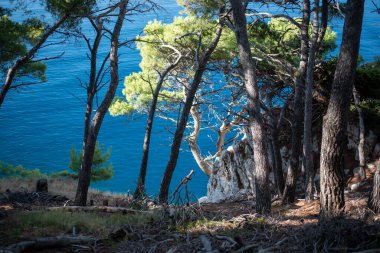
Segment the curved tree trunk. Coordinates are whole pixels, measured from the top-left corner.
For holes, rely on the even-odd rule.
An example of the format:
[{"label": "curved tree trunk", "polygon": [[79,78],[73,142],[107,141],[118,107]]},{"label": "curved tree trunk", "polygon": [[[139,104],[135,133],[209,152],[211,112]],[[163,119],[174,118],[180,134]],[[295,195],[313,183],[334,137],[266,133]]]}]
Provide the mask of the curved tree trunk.
[{"label": "curved tree trunk", "polygon": [[368,201],[368,204],[369,208],[373,210],[374,212],[379,213],[380,211],[380,159],[379,157],[377,168],[375,174],[374,173],[373,189]]},{"label": "curved tree trunk", "polygon": [[340,216],[343,212],[345,202],[344,199],[344,174],[343,151],[346,147],[347,139],[346,133],[348,112],[352,90],[359,49],[364,7],[364,0],[348,0],[347,4],[345,21],[343,31],[343,35],[340,52],[335,73],[327,112],[324,117],[322,138],[320,166],[321,186],[320,202],[321,206],[321,218],[330,218]]},{"label": "curved tree trunk", "polygon": [[202,154],[201,153],[200,149],[197,143],[198,138],[201,127],[201,116],[198,110],[200,106],[196,105],[193,105],[190,111],[190,113],[193,119],[194,124],[193,122],[194,129],[192,133],[190,135],[188,141],[190,149],[195,160],[201,170],[208,176],[210,176],[212,171],[212,165],[210,162],[206,161]]},{"label": "curved tree trunk", "polygon": [[358,152],[359,158],[360,174],[361,180],[365,180],[366,179],[365,164],[366,166],[365,153],[364,147],[365,143],[365,132],[364,117],[362,108],[360,106],[360,96],[358,92],[355,87],[354,85],[353,88],[353,92],[354,102],[358,113],[359,121],[359,137]]},{"label": "curved tree trunk", "polygon": [[118,55],[119,39],[120,33],[127,10],[128,0],[122,0],[119,9],[118,17],[113,30],[111,38],[110,61],[110,72],[111,78],[109,87],[101,104],[97,110],[92,121],[83,155],[81,167],[78,178],[78,185],[75,198],[75,205],[82,206],[86,205],[88,189],[90,184],[91,176],[91,170],[95,147],[98,134],[105,115],[113,99],[119,82],[118,65]]},{"label": "curved tree trunk", "polygon": [[166,77],[169,73],[179,62],[181,58],[180,53],[179,56],[175,62],[170,65],[161,73],[155,89],[153,95],[153,99],[149,109],[149,113],[146,125],[144,141],[143,146],[143,153],[141,165],[139,174],[138,183],[134,194],[134,198],[139,198],[145,194],[145,181],[148,162],[149,150],[150,141],[154,118],[155,113],[160,90]]},{"label": "curved tree trunk", "polygon": [[256,187],[256,211],[259,213],[270,213],[271,209],[271,195],[269,187],[269,163],[267,159],[266,141],[266,132],[260,110],[259,91],[256,75],[256,67],[251,54],[251,48],[248,40],[247,25],[244,8],[240,0],[230,0],[235,24],[235,34],[238,46],[239,58],[243,70],[245,82],[245,87],[248,97],[248,103],[249,125],[253,140],[254,159],[255,163]]},{"label": "curved tree trunk", "polygon": [[301,145],[303,113],[303,101],[308,57],[308,45],[309,41],[308,30],[310,19],[310,0],[303,0],[303,15],[301,27],[301,43],[300,64],[297,77],[296,77],[293,108],[292,130],[291,145],[291,153],[287,175],[286,183],[282,203],[293,203],[295,200],[296,184],[299,171],[299,160],[301,153]]},{"label": "curved tree trunk", "polygon": [[315,174],[313,162],[312,151],[312,116],[313,96],[314,74],[315,61],[316,57],[318,35],[319,25],[319,0],[315,0],[314,2],[313,21],[311,47],[310,45],[308,64],[306,82],[305,100],[304,123],[303,155],[303,165],[305,169],[306,175],[306,186],[305,199],[308,203],[308,201],[313,200],[314,188],[314,178]]},{"label": "curved tree trunk", "polygon": [[187,93],[185,103],[182,112],[181,117],[176,129],[171,149],[170,157],[167,165],[161,182],[159,196],[159,200],[161,203],[165,203],[168,201],[168,197],[169,189],[173,173],[175,169],[177,161],[182,140],[188,119],[195,95],[200,83],[207,64],[210,58],[218,43],[222,33],[223,26],[221,19],[217,27],[216,34],[213,40],[207,49],[204,55],[200,60],[194,76],[193,81],[190,88]]}]

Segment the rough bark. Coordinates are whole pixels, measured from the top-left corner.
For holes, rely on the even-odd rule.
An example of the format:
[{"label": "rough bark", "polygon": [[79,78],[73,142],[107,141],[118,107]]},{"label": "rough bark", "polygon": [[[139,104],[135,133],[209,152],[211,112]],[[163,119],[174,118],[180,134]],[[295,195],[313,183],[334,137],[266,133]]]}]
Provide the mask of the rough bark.
[{"label": "rough bark", "polygon": [[364,117],[362,108],[360,106],[360,96],[354,85],[353,89],[353,93],[354,101],[358,114],[359,122],[359,140],[358,147],[359,165],[360,169],[359,172],[361,179],[362,180],[366,179],[365,164],[366,166],[365,152],[364,148],[365,142],[365,132]]},{"label": "rough bark", "polygon": [[7,74],[6,79],[1,89],[0,96],[0,107],[1,107],[8,92],[11,87],[12,83],[17,72],[20,68],[29,62],[43,45],[50,36],[69,18],[71,10],[75,7],[75,5],[67,11],[54,25],[43,34],[41,38],[36,45],[35,45],[28,51],[26,55],[18,59],[11,67],[8,71]]},{"label": "rough bark", "polygon": [[312,151],[312,118],[313,96],[314,74],[315,61],[316,57],[318,35],[319,25],[319,0],[315,0],[314,3],[313,17],[312,34],[311,44],[309,52],[309,57],[308,61],[306,82],[305,99],[304,122],[303,154],[303,165],[305,169],[306,177],[306,186],[305,199],[307,202],[313,200],[314,188],[314,178],[315,174],[313,162]]},{"label": "rough bark", "polygon": [[112,102],[119,82],[118,65],[118,55],[119,39],[120,33],[126,13],[128,2],[128,0],[122,0],[119,9],[118,17],[113,30],[111,38],[111,46],[109,59],[110,63],[110,84],[102,102],[96,112],[92,120],[88,135],[86,144],[84,148],[83,153],[81,168],[79,172],[77,189],[75,199],[75,204],[81,206],[86,206],[88,189],[90,184],[92,163],[94,154],[97,137],[102,123],[108,109]]},{"label": "rough bark", "polygon": [[134,194],[134,198],[137,198],[145,194],[145,181],[148,162],[149,154],[149,149],[152,129],[154,120],[154,116],[156,111],[157,103],[160,91],[166,77],[175,66],[179,63],[181,57],[180,54],[175,62],[171,64],[161,73],[153,94],[153,99],[150,106],[149,111],[145,132],[143,147],[143,153],[141,165],[139,175],[138,183]]},{"label": "rough bark", "polygon": [[195,95],[198,88],[201,82],[204,71],[209,60],[218,43],[222,33],[222,29],[223,27],[221,19],[217,27],[216,34],[213,40],[206,50],[204,54],[198,63],[191,86],[187,93],[185,103],[181,115],[180,120],[177,126],[174,136],[173,143],[172,142],[170,157],[168,162],[161,182],[159,196],[159,200],[161,203],[165,203],[168,201],[168,197],[169,189],[173,173],[175,169],[183,136],[186,126]]},{"label": "rough bark", "polygon": [[348,0],[347,5],[341,47],[333,82],[329,103],[326,115],[324,116],[322,138],[320,163],[321,191],[320,197],[321,213],[322,218],[330,218],[339,216],[343,213],[344,203],[344,174],[343,151],[346,147],[347,139],[346,134],[348,113],[358,55],[362,25],[364,4],[364,0]]},{"label": "rough bark", "polygon": [[373,189],[368,201],[368,204],[369,208],[373,210],[374,212],[379,213],[380,211],[380,159],[379,157],[377,168],[375,174],[374,173]]},{"label": "rough bark", "polygon": [[295,83],[295,87],[293,107],[293,111],[291,144],[291,151],[292,151],[289,164],[286,182],[282,203],[293,203],[295,200],[296,184],[299,171],[299,158],[301,154],[301,148],[303,112],[303,101],[307,66],[308,56],[308,45],[309,41],[308,30],[310,19],[310,0],[303,0],[303,14],[301,28],[301,41],[300,64]]},{"label": "rough bark", "polygon": [[256,192],[256,211],[259,213],[270,213],[271,209],[271,195],[269,187],[269,163],[267,159],[266,142],[266,132],[260,110],[259,91],[256,74],[256,66],[251,54],[251,48],[248,40],[247,25],[244,8],[240,0],[230,0],[235,25],[234,30],[238,46],[239,56],[239,60],[242,66],[246,92],[248,97],[248,103],[249,125],[253,140],[253,144],[255,168],[255,172],[256,180],[255,184]]}]

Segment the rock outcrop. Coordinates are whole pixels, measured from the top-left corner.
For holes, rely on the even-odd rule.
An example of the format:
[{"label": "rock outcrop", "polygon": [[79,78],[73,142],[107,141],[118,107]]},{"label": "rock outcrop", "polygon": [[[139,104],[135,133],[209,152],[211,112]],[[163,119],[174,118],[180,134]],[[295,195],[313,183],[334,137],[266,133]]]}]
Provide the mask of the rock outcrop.
[{"label": "rock outcrop", "polygon": [[213,203],[231,200],[237,200],[245,197],[254,195],[254,165],[253,150],[246,138],[237,142],[226,150],[222,152],[221,156],[217,157],[212,168],[212,173],[209,179],[207,196],[208,198],[208,202],[213,202]]},{"label": "rock outcrop", "polygon": [[[216,158],[212,166],[212,172],[209,179],[207,195],[207,202],[218,203],[216,202],[234,201],[255,195],[254,168],[253,150],[247,138],[236,142]],[[358,152],[359,134],[358,127],[354,125],[349,125],[347,131],[348,138],[347,149],[345,153],[345,158],[346,174],[355,175],[354,169],[358,166]],[[371,131],[367,132],[365,146],[366,159],[368,163],[380,157],[380,145],[379,138]],[[320,139],[315,136],[313,138],[313,161],[316,172],[316,182],[318,185],[318,180],[320,144]],[[280,151],[281,153],[283,171],[286,173],[288,167],[290,154],[291,153],[286,146],[282,146]],[[273,174],[271,180],[274,184]],[[202,199],[205,203],[206,200]]]}]

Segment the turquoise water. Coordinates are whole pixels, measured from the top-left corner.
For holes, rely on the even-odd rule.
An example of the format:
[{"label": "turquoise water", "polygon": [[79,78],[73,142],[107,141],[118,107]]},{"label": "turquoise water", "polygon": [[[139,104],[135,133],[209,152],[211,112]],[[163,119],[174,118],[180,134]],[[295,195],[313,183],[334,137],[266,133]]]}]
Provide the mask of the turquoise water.
[{"label": "turquoise water", "polygon": [[[73,144],[79,150],[82,144],[83,124],[83,119],[85,107],[85,90],[80,87],[78,78],[85,81],[88,73],[89,63],[86,57],[87,47],[80,41],[72,41],[66,44],[50,47],[42,50],[40,56],[44,56],[58,54],[64,51],[64,56],[57,60],[49,61],[47,73],[48,82],[42,85],[31,86],[23,89],[18,92],[13,91],[9,93],[0,111],[0,160],[16,165],[21,164],[28,168],[39,168],[45,172],[59,171],[67,168],[69,161],[69,152]],[[114,166],[115,174],[113,180],[92,184],[95,188],[117,192],[126,192],[135,188],[140,164],[146,118],[143,114],[132,117],[112,117],[107,115],[100,131],[99,140],[105,147],[112,146],[112,154],[110,159]],[[157,194],[161,180],[169,155],[172,135],[168,132],[167,128],[174,130],[173,124],[156,118],[153,133],[147,178],[147,191],[151,194]],[[372,60],[376,55],[380,55],[380,15],[373,12],[373,4],[367,0],[360,53],[367,60]],[[194,177],[189,185],[190,191],[198,197],[205,195],[207,187],[207,177],[199,170],[190,153],[185,142],[173,178],[172,187],[176,186],[182,177],[186,175],[192,168],[196,171]],[[149,20],[157,19],[166,22],[171,22],[172,18],[177,15],[180,9],[173,0],[168,1],[158,1],[166,10],[155,13],[132,16],[133,21],[126,23],[122,33],[122,38],[131,39],[141,32]],[[140,57],[138,50],[123,48],[121,52],[120,61],[120,76],[124,76],[139,70]],[[209,149],[212,154],[215,148],[211,140],[205,134],[200,137],[201,148],[206,154]],[[342,21],[334,21],[334,29],[340,36],[342,28]],[[123,82],[119,83],[118,95],[122,95]],[[104,53],[108,50],[108,46],[103,46],[100,51]],[[34,11],[45,13],[36,6]]]}]

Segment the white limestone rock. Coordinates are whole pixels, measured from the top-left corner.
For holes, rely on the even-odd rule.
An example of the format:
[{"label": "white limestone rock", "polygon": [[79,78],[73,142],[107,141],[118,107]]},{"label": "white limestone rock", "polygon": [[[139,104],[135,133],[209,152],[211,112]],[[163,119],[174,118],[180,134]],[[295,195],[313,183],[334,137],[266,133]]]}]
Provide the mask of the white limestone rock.
[{"label": "white limestone rock", "polygon": [[237,142],[226,150],[222,152],[221,156],[216,159],[213,165],[213,170],[209,179],[207,197],[209,202],[216,203],[220,202],[237,200],[248,195],[254,195],[254,164],[253,151],[246,138]]}]

